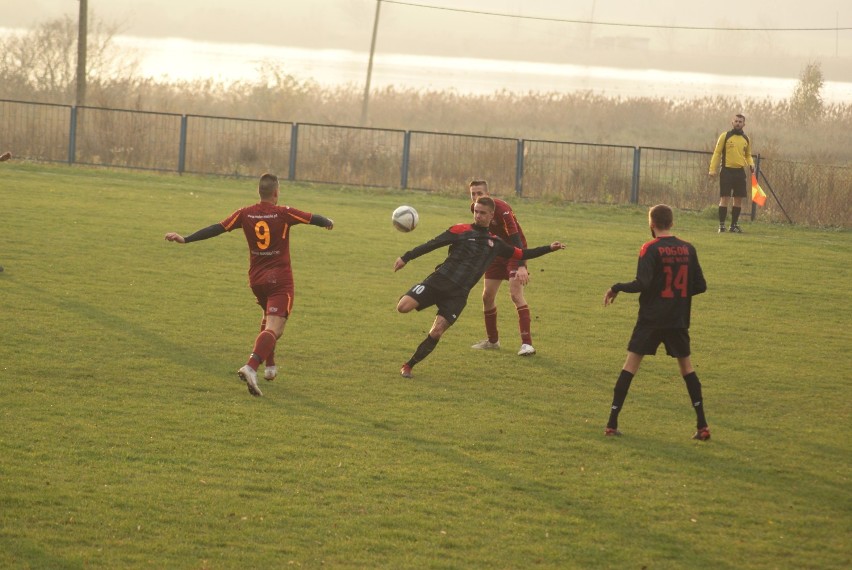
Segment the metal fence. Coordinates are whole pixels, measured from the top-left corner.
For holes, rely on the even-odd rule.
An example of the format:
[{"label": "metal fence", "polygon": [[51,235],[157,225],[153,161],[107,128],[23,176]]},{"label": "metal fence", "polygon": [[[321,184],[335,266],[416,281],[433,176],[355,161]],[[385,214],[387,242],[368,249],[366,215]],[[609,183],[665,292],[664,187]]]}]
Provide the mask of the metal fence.
[{"label": "metal fence", "polygon": [[619,204],[617,203],[639,202],[637,191],[639,180],[633,166],[639,151],[633,147],[551,141],[523,140],[518,153],[518,163],[522,176],[519,190],[525,197],[552,199],[562,201],[586,202]]},{"label": "metal fence", "polygon": [[518,192],[516,160],[518,140],[505,138],[424,132],[411,132],[409,139],[408,174],[407,179],[409,188],[425,190],[458,189],[461,182],[474,178],[486,178],[494,188],[501,188],[504,193],[511,188]]},{"label": "metal fence", "polygon": [[178,172],[240,176],[253,176],[260,170],[286,172],[290,161],[292,124],[268,121],[190,115],[183,117],[180,131],[182,137],[179,149]]},{"label": "metal fence", "polygon": [[72,151],[70,147],[71,115],[67,106],[9,101],[0,101],[0,139],[5,148],[15,149],[16,156],[37,160],[56,162],[69,160]]},{"label": "metal fence", "polygon": [[823,226],[852,227],[852,168],[848,167],[816,165],[808,163],[768,159],[760,160],[761,176],[760,182],[769,195],[765,208],[761,208],[761,216],[774,221],[784,221]]},{"label": "metal fence", "polygon": [[117,165],[136,169],[155,170],[177,170],[179,157],[181,115],[80,107],[71,113],[71,130],[69,136],[69,161],[83,164],[105,166]]},{"label": "metal fence", "polygon": [[[254,177],[265,171],[275,172],[289,180],[457,193],[460,185],[474,177],[485,178],[497,194],[558,201],[649,205],[664,202],[683,209],[704,210],[718,201],[717,185],[707,177],[710,152],[559,141],[532,140],[433,132],[384,129],[136,111],[0,100],[0,141],[20,157],[32,160],[185,173]],[[762,180],[771,193],[766,206],[758,212],[766,220],[849,227],[852,223],[852,169],[756,157]]]}]

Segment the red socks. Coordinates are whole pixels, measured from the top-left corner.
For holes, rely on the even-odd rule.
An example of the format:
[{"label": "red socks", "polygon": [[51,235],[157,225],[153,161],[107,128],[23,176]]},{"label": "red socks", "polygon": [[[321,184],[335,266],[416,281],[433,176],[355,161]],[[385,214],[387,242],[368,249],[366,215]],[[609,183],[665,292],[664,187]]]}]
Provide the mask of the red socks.
[{"label": "red socks", "polygon": [[532,345],[531,335],[530,331],[531,325],[531,320],[530,311],[528,305],[526,305],[517,308],[519,320],[519,330],[523,344]]},{"label": "red socks", "polygon": [[[531,326],[531,320],[530,311],[528,305],[517,308],[519,323],[519,328],[522,344],[527,344],[532,345],[531,334],[530,330]],[[497,314],[497,307],[484,313],[485,326],[489,342],[494,343],[498,341]]]},{"label": "red socks", "polygon": [[[275,366],[274,351],[274,347],[273,351],[269,353],[265,361],[267,367]],[[265,314],[260,327],[260,332],[263,332],[266,328],[266,324],[267,320]]]},{"label": "red socks", "polygon": [[497,315],[497,309],[496,307],[491,310],[484,312],[485,325],[488,341],[495,344],[498,340]]},{"label": "red socks", "polygon": [[277,339],[275,333],[270,330],[264,330],[257,336],[252,353],[247,363],[247,365],[256,370],[262,362],[264,362],[274,350]]}]

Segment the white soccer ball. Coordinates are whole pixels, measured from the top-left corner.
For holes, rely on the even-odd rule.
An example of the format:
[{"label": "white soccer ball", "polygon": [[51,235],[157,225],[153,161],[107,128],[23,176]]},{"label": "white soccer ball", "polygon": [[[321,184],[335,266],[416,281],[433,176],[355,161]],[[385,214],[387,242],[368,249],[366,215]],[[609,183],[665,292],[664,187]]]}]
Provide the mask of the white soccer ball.
[{"label": "white soccer ball", "polygon": [[419,216],[416,210],[410,206],[404,205],[395,209],[392,215],[392,223],[396,229],[402,232],[409,232],[416,228],[419,221]]}]

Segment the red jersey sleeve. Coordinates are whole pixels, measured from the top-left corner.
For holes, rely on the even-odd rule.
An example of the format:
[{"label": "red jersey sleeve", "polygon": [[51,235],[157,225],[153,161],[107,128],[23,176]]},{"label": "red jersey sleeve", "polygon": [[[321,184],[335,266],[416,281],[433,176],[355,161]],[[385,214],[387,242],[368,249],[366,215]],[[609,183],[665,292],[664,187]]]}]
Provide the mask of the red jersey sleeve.
[{"label": "red jersey sleeve", "polygon": [[236,228],[242,228],[242,216],[243,208],[240,208],[232,213],[226,218],[219,223],[229,232]]},{"label": "red jersey sleeve", "polygon": [[311,213],[306,212],[284,205],[286,206],[280,206],[284,211],[285,215],[290,219],[291,225],[300,223],[305,224],[310,223],[312,215]]}]

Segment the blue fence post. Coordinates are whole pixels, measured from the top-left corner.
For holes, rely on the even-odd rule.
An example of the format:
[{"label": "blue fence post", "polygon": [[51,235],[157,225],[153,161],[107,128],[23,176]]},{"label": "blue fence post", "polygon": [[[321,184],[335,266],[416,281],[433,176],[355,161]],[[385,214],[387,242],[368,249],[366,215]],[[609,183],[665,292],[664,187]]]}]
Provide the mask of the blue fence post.
[{"label": "blue fence post", "polygon": [[181,174],[185,171],[186,150],[188,123],[188,119],[187,115],[181,115],[180,132],[179,152],[178,173]]},{"label": "blue fence post", "polygon": [[68,163],[72,165],[75,161],[76,155],[76,143],[77,121],[77,106],[71,106],[70,113],[70,130],[69,135],[68,158]]},{"label": "blue fence post", "polygon": [[291,130],[290,150],[289,165],[288,180],[295,181],[296,177],[296,165],[298,141],[298,123],[293,123]]},{"label": "blue fence post", "polygon": [[520,197],[523,195],[523,185],[524,163],[524,157],[525,139],[518,139],[517,143],[516,162],[516,174],[515,187],[516,195]]},{"label": "blue fence post", "polygon": [[631,188],[630,202],[634,204],[639,204],[639,189],[640,171],[641,151],[641,147],[634,147],[633,170]]},{"label": "blue fence post", "polygon": [[407,189],[408,181],[408,175],[410,160],[410,149],[411,131],[405,131],[404,135],[401,174],[401,189]]}]

